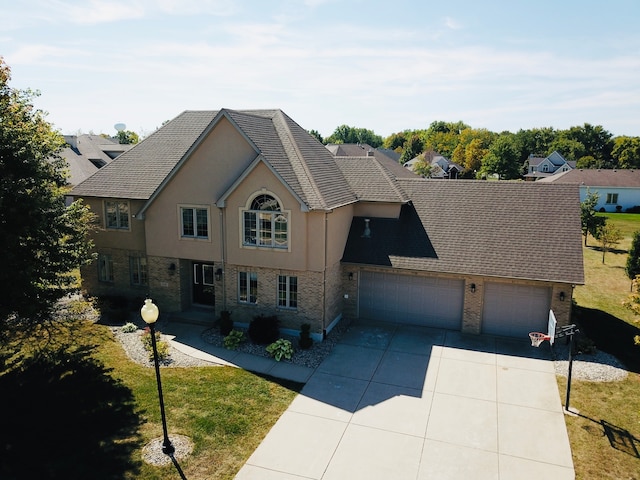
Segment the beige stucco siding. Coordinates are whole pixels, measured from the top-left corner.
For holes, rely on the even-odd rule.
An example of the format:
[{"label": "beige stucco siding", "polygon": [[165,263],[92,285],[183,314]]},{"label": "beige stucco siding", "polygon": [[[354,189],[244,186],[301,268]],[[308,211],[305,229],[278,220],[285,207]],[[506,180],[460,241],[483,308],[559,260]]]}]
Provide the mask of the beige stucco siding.
[{"label": "beige stucco siding", "polygon": [[[226,199],[225,215],[226,219],[227,261],[232,264],[241,265],[250,265],[266,268],[277,268],[293,270],[318,270],[318,261],[307,259],[307,239],[312,243],[311,237],[322,235],[322,225],[323,219],[321,215],[302,212],[300,203],[264,163],[260,162],[255,167],[240,183]],[[249,247],[242,245],[242,211],[247,208],[248,202],[258,193],[270,194],[280,201],[282,210],[288,215],[289,226],[288,235],[288,248],[273,248]],[[322,249],[318,253],[322,259]],[[314,233],[308,238],[310,232]],[[312,222],[310,227],[307,222]]]},{"label": "beige stucco siding", "polygon": [[334,210],[327,214],[327,257],[326,263],[329,267],[342,259],[352,221],[354,205],[348,205]]},{"label": "beige stucco siding", "polygon": [[[240,133],[224,117],[209,135],[186,160],[151,204],[145,214],[148,235],[147,250],[149,255],[165,256],[206,261],[220,261],[222,257],[221,248],[221,215],[215,203],[231,185],[230,179],[235,179],[247,168],[257,155],[254,149]],[[209,212],[209,238],[205,240],[181,238],[180,225],[180,206],[207,207]]]},{"label": "beige stucco siding", "polygon": [[401,204],[397,203],[369,202],[359,202],[354,207],[353,215],[361,217],[388,218],[399,218],[401,208]]},{"label": "beige stucco siding", "polygon": [[106,228],[104,216],[105,216],[105,201],[121,200],[123,199],[105,199],[104,198],[84,198],[85,203],[90,207],[92,212],[97,216],[97,224],[99,231],[92,235],[96,248],[117,246],[119,248],[128,250],[141,251],[145,250],[145,223],[132,217],[143,205],[143,201],[134,201],[128,200],[130,213],[129,220],[129,229],[115,230]]}]

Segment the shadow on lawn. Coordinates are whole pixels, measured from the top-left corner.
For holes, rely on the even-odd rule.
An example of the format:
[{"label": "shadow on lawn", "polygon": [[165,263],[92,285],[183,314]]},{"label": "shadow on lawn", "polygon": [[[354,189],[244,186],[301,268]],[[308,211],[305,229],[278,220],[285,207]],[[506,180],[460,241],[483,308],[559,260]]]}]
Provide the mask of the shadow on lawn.
[{"label": "shadow on lawn", "polygon": [[599,421],[595,419],[577,412],[578,416],[594,423],[597,427],[586,426],[582,428],[594,435],[606,436],[609,441],[612,448],[632,456],[640,460],[640,453],[638,449],[640,445],[640,439],[636,438],[627,430],[621,427],[612,424],[604,420]]},{"label": "shadow on lawn", "polygon": [[134,476],[139,472],[140,461],[131,458],[131,452],[142,443],[137,431],[141,421],[135,406],[133,394],[122,382],[113,378],[109,369],[91,356],[91,348],[75,352],[58,351],[25,360],[21,366],[0,376],[0,478],[9,480],[28,478],[51,479],[55,478],[74,479],[108,479],[123,478],[128,474]]},{"label": "shadow on lawn", "polygon": [[600,310],[574,306],[574,319],[581,328],[583,333],[593,341],[597,348],[614,356],[624,363],[628,371],[640,373],[640,346],[634,345],[634,336],[640,335],[640,328],[630,324],[610,314]]}]

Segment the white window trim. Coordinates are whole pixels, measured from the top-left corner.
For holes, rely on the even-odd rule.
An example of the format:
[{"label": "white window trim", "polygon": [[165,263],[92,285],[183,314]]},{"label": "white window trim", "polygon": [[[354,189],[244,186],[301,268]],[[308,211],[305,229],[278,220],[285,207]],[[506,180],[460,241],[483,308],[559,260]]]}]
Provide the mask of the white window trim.
[{"label": "white window trim", "polygon": [[[617,205],[619,202],[619,194],[616,192],[611,192],[606,194],[606,204],[609,205]],[[616,201],[611,201],[614,200]]]},{"label": "white window trim", "polygon": [[[184,241],[189,241],[212,242],[212,234],[211,213],[209,205],[185,204],[178,204],[177,209],[178,239]],[[187,236],[183,235],[183,218],[182,213],[183,209],[195,209],[199,209],[206,210],[207,214],[207,237],[191,236]],[[197,223],[194,223],[195,230],[197,233]]]},{"label": "white window trim", "polygon": [[[284,252],[290,252],[291,250],[292,237],[291,218],[291,210],[285,209],[283,208],[284,204],[279,196],[270,191],[263,189],[263,190],[256,192],[249,197],[246,204],[238,209],[239,227],[239,248],[247,249],[264,250]],[[245,243],[244,238],[244,228],[245,224],[244,217],[244,212],[254,212],[250,207],[256,197],[261,195],[268,195],[273,197],[281,208],[280,212],[272,212],[275,213],[279,213],[286,218],[287,230],[287,245],[282,247],[273,245],[254,245]],[[268,211],[262,212],[267,214]]]},{"label": "white window trim", "polygon": [[[276,285],[276,308],[283,310],[298,310],[299,300],[299,284],[298,279],[300,278],[296,275],[278,274]],[[279,301],[280,299],[280,277],[286,277],[286,301],[287,305],[285,306],[280,305]],[[290,296],[291,291],[290,280],[292,278],[296,278],[296,292],[297,296],[296,301],[296,306],[293,307],[289,305],[291,301]]]},{"label": "white window trim", "polygon": [[[243,270],[238,272],[237,293],[238,303],[245,305],[258,305],[258,294],[257,289],[258,277],[258,273],[254,271],[247,270]],[[240,281],[242,274],[246,275],[247,282],[246,287],[247,290],[246,293],[247,300],[241,300],[241,288]],[[255,302],[250,301],[251,297],[251,276],[255,274],[256,287]]]}]

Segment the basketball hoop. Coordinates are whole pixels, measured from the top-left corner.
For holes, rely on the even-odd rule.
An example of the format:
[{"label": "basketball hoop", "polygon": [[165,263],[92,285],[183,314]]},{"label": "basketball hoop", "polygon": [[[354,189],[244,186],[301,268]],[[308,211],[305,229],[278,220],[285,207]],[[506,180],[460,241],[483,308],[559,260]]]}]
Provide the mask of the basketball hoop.
[{"label": "basketball hoop", "polygon": [[551,337],[547,334],[546,334],[539,332],[531,332],[529,334],[531,341],[531,345],[535,347],[539,347],[542,342],[546,340],[549,341]]}]

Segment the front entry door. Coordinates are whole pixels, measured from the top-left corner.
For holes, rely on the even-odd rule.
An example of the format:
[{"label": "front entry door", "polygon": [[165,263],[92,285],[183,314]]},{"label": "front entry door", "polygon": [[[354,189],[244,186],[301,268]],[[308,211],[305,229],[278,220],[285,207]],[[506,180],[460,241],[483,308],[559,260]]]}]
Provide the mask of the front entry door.
[{"label": "front entry door", "polygon": [[211,306],[215,306],[214,273],[214,264],[200,263],[193,262],[193,303],[198,304]]}]

